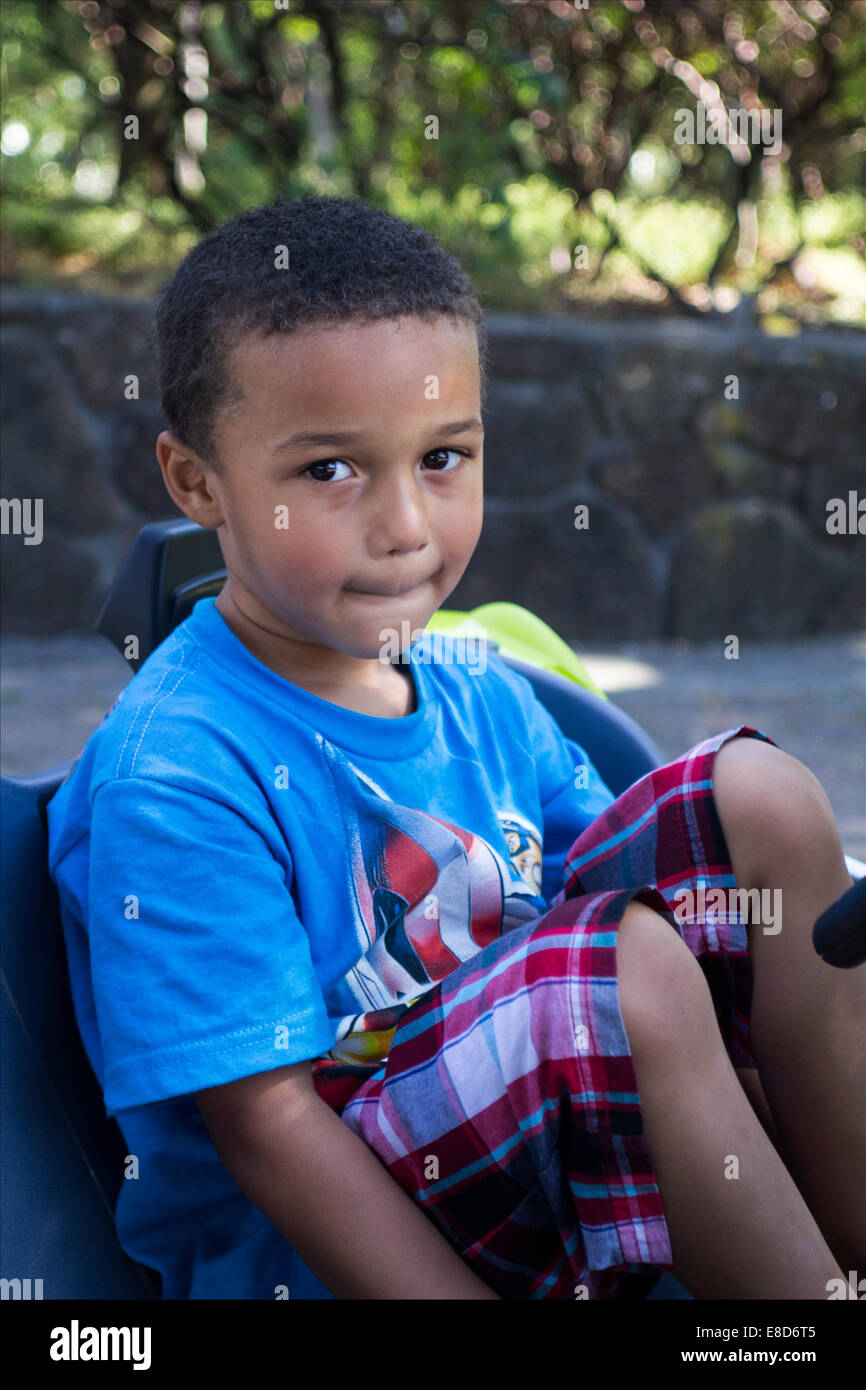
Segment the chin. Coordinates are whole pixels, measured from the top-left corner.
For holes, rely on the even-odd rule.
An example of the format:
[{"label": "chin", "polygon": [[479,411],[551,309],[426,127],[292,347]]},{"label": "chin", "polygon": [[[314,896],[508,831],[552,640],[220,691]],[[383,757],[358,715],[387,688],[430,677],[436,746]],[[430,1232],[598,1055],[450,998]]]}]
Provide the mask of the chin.
[{"label": "chin", "polygon": [[432,614],[422,613],[419,619],[398,616],[390,621],[386,619],[381,621],[368,641],[359,640],[352,650],[352,654],[360,658],[381,660],[386,663],[395,660],[419,638]]}]

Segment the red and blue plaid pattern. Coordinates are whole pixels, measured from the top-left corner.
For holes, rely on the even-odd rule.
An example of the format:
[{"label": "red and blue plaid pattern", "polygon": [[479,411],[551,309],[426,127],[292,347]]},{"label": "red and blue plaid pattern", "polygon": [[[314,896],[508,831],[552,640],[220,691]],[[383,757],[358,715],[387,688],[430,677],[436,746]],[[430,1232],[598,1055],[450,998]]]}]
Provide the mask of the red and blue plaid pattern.
[{"label": "red and blue plaid pattern", "polygon": [[669,1232],[644,1135],[636,1077],[619,1004],[616,959],[617,930],[628,902],[637,897],[665,917],[697,956],[710,986],[720,1029],[733,1066],[755,1066],[748,1044],[752,978],[745,927],[739,923],[675,922],[673,896],[684,888],[736,886],[712,790],[713,757],[726,740],[739,736],[768,737],[749,726],[740,726],[698,744],[685,755],[638,780],[583,832],[566,857],[564,888],[546,915],[495,940],[406,1009],[398,1023],[386,1066],[361,1081],[346,1076],[352,1098],[338,1103],[344,1121],[374,1150],[400,1184],[485,1282],[506,1299],[621,1298],[644,1295],[672,1260]]}]

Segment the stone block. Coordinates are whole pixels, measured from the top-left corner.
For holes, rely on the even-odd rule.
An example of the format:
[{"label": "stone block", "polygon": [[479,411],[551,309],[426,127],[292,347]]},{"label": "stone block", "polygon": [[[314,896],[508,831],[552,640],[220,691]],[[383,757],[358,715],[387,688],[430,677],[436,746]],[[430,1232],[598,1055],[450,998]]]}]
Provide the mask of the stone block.
[{"label": "stone block", "polygon": [[714,489],[723,496],[740,497],[751,495],[761,495],[776,501],[787,501],[796,498],[801,482],[801,472],[796,467],[770,458],[758,451],[732,440],[707,438],[704,446],[708,469]]},{"label": "stone block", "polygon": [[138,378],[138,399],[158,401],[158,366],[155,341],[151,338],[156,301],[93,298],[93,302],[72,304],[56,327],[55,337],[58,353],[62,355],[84,398],[95,411],[111,415],[126,405],[125,381],[130,375]]},{"label": "stone block", "polygon": [[0,555],[2,574],[0,606],[3,630],[8,634],[27,634],[35,636],[50,636],[72,629],[89,629],[94,626],[104,597],[99,584],[99,567],[91,557],[55,533],[46,532],[40,544],[27,546],[19,535],[4,537]]},{"label": "stone block", "polygon": [[[568,642],[612,641],[661,635],[664,567],[640,524],[591,488],[575,488],[573,500],[558,501],[542,508],[500,510],[486,516],[481,538],[464,577],[443,606],[464,611],[491,601],[510,601],[532,610]],[[588,504],[588,529],[574,527],[574,504]]]},{"label": "stone block", "polygon": [[111,420],[109,440],[113,482],[124,499],[150,520],[173,518],[182,515],[166,489],[156,452],[156,441],[165,426],[161,410],[151,401],[129,401],[116,410]]},{"label": "stone block", "polygon": [[851,572],[844,558],[815,543],[801,520],[789,506],[754,496],[736,501],[719,502],[692,516],[672,553],[671,606],[673,635],[709,641],[729,635],[781,638],[823,630],[830,605],[844,591]]},{"label": "stone block", "polygon": [[2,336],[2,368],[0,372],[0,414],[2,421],[3,491],[5,497],[42,497],[45,526],[64,526],[71,532],[89,530],[110,524],[120,516],[117,501],[104,470],[105,440],[98,423],[83,407],[77,390],[58,358],[36,327],[20,325],[7,329]]},{"label": "stone block", "polygon": [[712,501],[713,477],[704,447],[691,435],[681,433],[661,438],[625,437],[603,447],[602,456],[593,474],[594,480],[608,495],[625,505],[655,533],[663,534],[673,527],[678,527],[695,508]]},{"label": "stone block", "polygon": [[585,474],[584,459],[596,436],[595,425],[586,395],[579,381],[552,384],[530,379],[521,381],[509,379],[491,381],[485,410],[484,473],[486,496],[504,499],[538,496],[560,488]]},{"label": "stone block", "polygon": [[744,409],[743,440],[754,447],[798,461],[817,451],[840,450],[850,438],[866,439],[866,408],[862,386],[847,378],[826,377],[821,374],[789,373],[764,369],[756,379],[745,373],[740,382],[741,399]]}]

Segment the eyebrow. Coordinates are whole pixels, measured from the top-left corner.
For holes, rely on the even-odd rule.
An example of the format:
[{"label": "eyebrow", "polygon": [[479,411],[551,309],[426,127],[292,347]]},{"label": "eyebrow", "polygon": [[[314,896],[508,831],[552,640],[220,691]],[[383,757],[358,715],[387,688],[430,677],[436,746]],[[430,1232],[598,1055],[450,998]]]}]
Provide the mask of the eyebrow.
[{"label": "eyebrow", "polygon": [[[292,450],[297,447],[313,445],[334,446],[347,445],[368,437],[365,432],[301,430],[277,444],[271,452],[275,455]],[[451,437],[471,429],[483,429],[483,423],[476,415],[464,419],[439,426],[431,432],[438,437]]]}]

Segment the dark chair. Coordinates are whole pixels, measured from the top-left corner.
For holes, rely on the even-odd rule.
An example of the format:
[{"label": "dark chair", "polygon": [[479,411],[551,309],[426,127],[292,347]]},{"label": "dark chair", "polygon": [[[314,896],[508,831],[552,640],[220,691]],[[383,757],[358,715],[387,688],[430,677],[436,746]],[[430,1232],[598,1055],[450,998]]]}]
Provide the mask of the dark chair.
[{"label": "dark chair", "polygon": [[[0,809],[4,842],[2,967],[3,1061],[2,1277],[9,1280],[42,1280],[40,1297],[132,1299],[160,1297],[160,1276],[128,1258],[117,1240],[113,1217],[127,1145],[115,1120],[106,1115],[102,1094],[86,1056],[75,1021],[56,889],[48,874],[45,808],[73,765],[72,761],[33,777],[0,779]],[[184,519],[150,524],[142,529],[103,606],[96,628],[125,655],[129,635],[138,636],[138,655],[126,657],[135,671],[203,597],[217,594],[226,579],[216,534]],[[654,744],[631,718],[571,680],[502,656],[529,680],[566,735],[582,745],[616,795],[662,760]],[[293,1298],[333,1298],[311,1271],[304,1267],[292,1286]],[[689,1298],[678,1282],[666,1273],[652,1291],[650,1298]]]},{"label": "dark chair", "polygon": [[0,1172],[0,1222],[2,1229],[2,1278],[27,1280],[41,1279],[41,1298],[152,1298],[160,1296],[158,1275],[129,1259],[118,1242],[113,1215],[126,1148],[118,1123],[106,1115],[101,1092],[86,1055],[75,1020],[56,888],[48,873],[45,807],[69,770],[71,762],[34,777],[0,779],[3,854],[2,895],[2,1168]]}]

